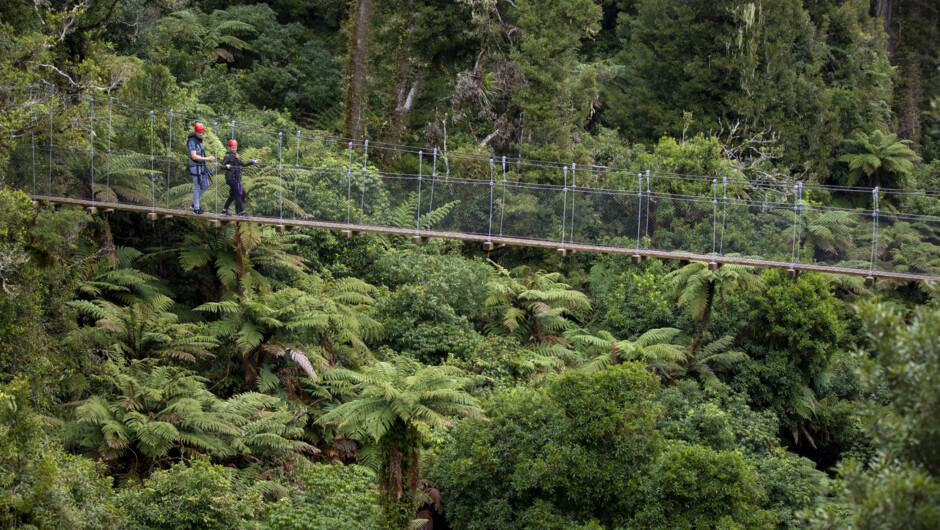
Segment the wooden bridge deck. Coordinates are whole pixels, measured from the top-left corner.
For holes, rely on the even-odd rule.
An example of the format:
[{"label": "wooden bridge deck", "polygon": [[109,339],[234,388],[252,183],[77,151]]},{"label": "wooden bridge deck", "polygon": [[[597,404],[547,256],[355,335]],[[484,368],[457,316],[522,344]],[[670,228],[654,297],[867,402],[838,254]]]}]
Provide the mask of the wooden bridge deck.
[{"label": "wooden bridge deck", "polygon": [[794,274],[798,271],[806,271],[859,276],[871,279],[880,278],[904,281],[939,281],[940,277],[924,274],[861,269],[823,265],[764,260],[751,258],[648,249],[642,249],[541,240],[429,230],[424,230],[288,218],[252,216],[248,217],[218,216],[214,213],[196,214],[189,210],[174,209],[122,203],[114,203],[38,195],[33,195],[32,200],[60,204],[76,205],[82,207],[136,212],[147,214],[152,219],[175,217],[201,219],[211,223],[223,223],[246,222],[274,225],[281,229],[292,227],[303,227],[344,231],[348,233],[379,233],[409,236],[414,240],[430,238],[450,239],[481,242],[488,250],[502,245],[534,247],[554,249],[561,255],[573,252],[583,252],[617,254],[633,256],[635,260],[652,257],[666,259],[702,261],[717,264],[736,264],[767,268],[785,269]]}]

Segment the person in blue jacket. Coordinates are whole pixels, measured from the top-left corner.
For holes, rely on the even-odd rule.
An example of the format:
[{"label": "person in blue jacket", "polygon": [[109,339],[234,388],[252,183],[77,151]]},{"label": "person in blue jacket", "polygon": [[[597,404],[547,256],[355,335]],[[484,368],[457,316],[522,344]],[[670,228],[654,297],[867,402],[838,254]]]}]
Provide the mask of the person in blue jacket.
[{"label": "person in blue jacket", "polygon": [[209,186],[209,171],[206,163],[215,161],[217,159],[213,156],[206,156],[203,144],[203,137],[205,128],[202,123],[197,122],[194,126],[194,131],[188,136],[187,147],[189,154],[189,170],[192,177],[194,190],[192,208],[194,213],[199,214],[205,213],[200,207],[200,198]]}]

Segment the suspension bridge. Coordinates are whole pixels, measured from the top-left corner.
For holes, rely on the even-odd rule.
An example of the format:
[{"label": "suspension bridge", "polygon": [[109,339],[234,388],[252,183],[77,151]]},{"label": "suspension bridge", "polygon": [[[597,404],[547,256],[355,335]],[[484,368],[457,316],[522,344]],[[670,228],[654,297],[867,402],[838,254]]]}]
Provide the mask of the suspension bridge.
[{"label": "suspension bridge", "polygon": [[[16,139],[11,163],[3,175],[3,186],[27,192],[35,201],[82,206],[95,213],[120,210],[144,214],[153,221],[173,217],[197,218],[216,226],[239,222],[271,224],[281,231],[296,227],[341,230],[347,237],[367,232],[403,235],[418,243],[432,237],[479,242],[487,251],[503,246],[526,246],[553,249],[563,256],[575,251],[630,255],[636,263],[647,257],[704,261],[712,268],[732,264],[786,269],[791,275],[811,271],[904,281],[940,280],[940,215],[940,194],[925,191],[853,188],[662,173],[592,165],[583,166],[351,140],[302,130],[291,131],[166,109],[149,109],[113,98],[31,93],[27,102],[34,111],[32,132]],[[227,217],[221,209],[228,192],[219,164],[227,138],[237,138],[247,158],[260,158],[262,163],[242,169],[248,217]],[[193,191],[185,139],[196,120],[208,124],[204,141],[207,155],[216,155],[209,187],[202,197],[203,215],[189,210]],[[861,209],[824,206],[818,198],[836,194],[871,207]],[[376,165],[412,168],[403,172],[380,171]]]}]

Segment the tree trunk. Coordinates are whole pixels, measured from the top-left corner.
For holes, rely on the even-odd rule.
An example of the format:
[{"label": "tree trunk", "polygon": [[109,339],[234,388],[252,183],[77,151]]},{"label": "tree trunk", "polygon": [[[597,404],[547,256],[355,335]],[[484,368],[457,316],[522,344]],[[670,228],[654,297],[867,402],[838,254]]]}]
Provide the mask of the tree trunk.
[{"label": "tree trunk", "polygon": [[875,17],[881,19],[883,24],[883,28],[886,34],[890,36],[892,35],[892,30],[891,25],[894,0],[876,0],[875,5]]},{"label": "tree trunk", "polygon": [[112,269],[116,269],[118,265],[118,259],[111,229],[108,217],[106,213],[102,212],[103,223],[104,225],[107,253],[108,258],[112,265]]},{"label": "tree trunk", "polygon": [[392,447],[389,451],[388,459],[389,471],[388,476],[389,486],[388,490],[392,496],[397,500],[402,500],[403,492],[401,461],[401,455],[397,448]]},{"label": "tree trunk", "polygon": [[416,495],[420,479],[420,449],[417,445],[411,448],[411,456],[407,471],[408,482],[408,486],[412,499],[414,499]]},{"label": "tree trunk", "polygon": [[234,236],[235,250],[235,259],[238,270],[238,275],[236,291],[239,295],[243,295],[242,280],[246,273],[246,268],[244,260],[244,252],[240,234],[240,223],[235,223],[235,232]]},{"label": "tree trunk", "polygon": [[395,79],[385,113],[383,139],[390,143],[398,143],[406,126],[408,116],[416,98],[420,85],[420,77],[412,59],[412,40],[419,12],[415,10],[414,0],[409,0],[410,19],[399,49]]},{"label": "tree trunk", "polygon": [[701,320],[699,332],[690,345],[689,349],[690,357],[690,361],[694,361],[694,357],[695,353],[703,341],[710,325],[712,309],[715,293],[715,283],[710,281],[706,297],[706,303],[705,308],[701,316]]},{"label": "tree trunk", "polygon": [[369,45],[372,5],[372,0],[354,0],[354,6],[351,11],[349,27],[349,51],[347,63],[348,83],[346,97],[345,134],[348,138],[365,138],[365,116],[366,110],[368,65],[369,55],[368,51]]}]

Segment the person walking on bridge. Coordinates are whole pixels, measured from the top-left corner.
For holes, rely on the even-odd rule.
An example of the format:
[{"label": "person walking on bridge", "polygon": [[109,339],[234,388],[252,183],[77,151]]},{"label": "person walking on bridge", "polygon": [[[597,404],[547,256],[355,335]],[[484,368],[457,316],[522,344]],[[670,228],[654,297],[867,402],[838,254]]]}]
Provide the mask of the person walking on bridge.
[{"label": "person walking on bridge", "polygon": [[243,191],[242,186],[242,167],[256,164],[259,160],[251,160],[247,162],[242,161],[237,151],[238,143],[235,139],[231,139],[228,143],[229,149],[222,161],[222,165],[226,170],[226,181],[230,190],[228,198],[221,213],[223,215],[229,215],[228,209],[234,200],[237,214],[243,217],[249,217],[248,213],[244,210],[242,202]]},{"label": "person walking on bridge", "polygon": [[217,159],[213,156],[206,156],[203,144],[203,137],[205,128],[202,123],[197,122],[194,126],[194,131],[188,135],[187,147],[189,155],[189,170],[192,177],[194,187],[192,208],[194,213],[199,214],[205,213],[200,207],[200,198],[209,186],[209,172],[206,162],[212,162]]}]

